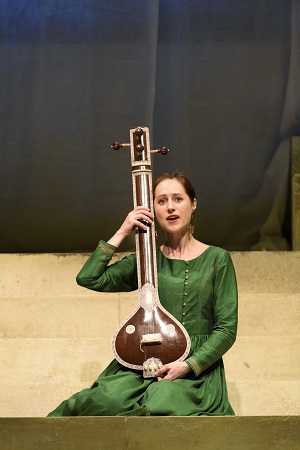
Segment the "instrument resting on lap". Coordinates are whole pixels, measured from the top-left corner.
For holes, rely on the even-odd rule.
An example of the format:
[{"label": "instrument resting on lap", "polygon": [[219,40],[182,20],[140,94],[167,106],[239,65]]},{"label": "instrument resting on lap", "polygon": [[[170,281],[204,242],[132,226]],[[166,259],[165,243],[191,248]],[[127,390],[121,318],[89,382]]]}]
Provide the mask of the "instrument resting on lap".
[{"label": "instrument resting on lap", "polygon": [[[137,370],[143,370],[143,376],[147,378],[154,377],[155,371],[163,365],[177,360],[182,361],[187,357],[190,349],[190,338],[183,325],[162,306],[159,299],[158,290],[155,235],[154,227],[147,222],[142,222],[149,227],[145,230],[136,228],[136,250],[139,298],[137,307],[127,319],[116,331],[112,340],[113,353],[118,362],[129,368]],[[145,126],[130,130],[130,144],[113,143],[112,148],[117,150],[123,147],[131,147],[132,178],[134,207],[141,206],[148,207],[153,214],[153,200],[151,162],[151,153],[167,154],[169,150],[165,146],[157,150],[150,150],[149,130]]]}]

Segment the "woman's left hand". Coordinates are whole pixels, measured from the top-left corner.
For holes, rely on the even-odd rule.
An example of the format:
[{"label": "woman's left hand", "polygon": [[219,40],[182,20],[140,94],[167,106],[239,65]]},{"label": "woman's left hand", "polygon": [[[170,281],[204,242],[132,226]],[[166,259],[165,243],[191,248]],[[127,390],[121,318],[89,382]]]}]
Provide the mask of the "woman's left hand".
[{"label": "woman's left hand", "polygon": [[155,372],[155,375],[159,381],[167,379],[172,380],[172,381],[179,378],[183,378],[187,373],[191,371],[191,369],[189,365],[185,362],[176,361],[171,363],[170,363],[163,366]]}]

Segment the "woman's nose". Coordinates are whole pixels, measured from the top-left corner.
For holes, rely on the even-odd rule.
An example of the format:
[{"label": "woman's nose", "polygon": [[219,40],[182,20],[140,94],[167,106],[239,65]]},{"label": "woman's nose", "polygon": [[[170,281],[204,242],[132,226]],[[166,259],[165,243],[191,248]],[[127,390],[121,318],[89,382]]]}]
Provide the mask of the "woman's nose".
[{"label": "woman's nose", "polygon": [[170,199],[168,202],[168,211],[174,211],[174,208],[173,203]]}]

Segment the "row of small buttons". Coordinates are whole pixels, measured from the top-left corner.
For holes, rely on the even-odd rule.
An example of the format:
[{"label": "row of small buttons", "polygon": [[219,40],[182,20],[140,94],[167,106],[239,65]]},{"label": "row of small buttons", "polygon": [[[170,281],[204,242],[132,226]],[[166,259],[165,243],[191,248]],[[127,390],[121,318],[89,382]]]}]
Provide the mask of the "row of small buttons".
[{"label": "row of small buttons", "polygon": [[[185,269],[185,279],[184,286],[188,286],[188,282],[189,276],[187,275],[189,271],[188,269]],[[184,301],[182,305],[184,309],[185,306],[187,306],[187,303],[185,302]],[[184,297],[185,297],[189,294],[186,292],[183,293]],[[187,313],[183,311],[182,314],[182,316],[185,316],[186,314]],[[185,323],[183,320],[182,325],[185,325]],[[188,261],[186,261],[186,265],[188,265]]]}]

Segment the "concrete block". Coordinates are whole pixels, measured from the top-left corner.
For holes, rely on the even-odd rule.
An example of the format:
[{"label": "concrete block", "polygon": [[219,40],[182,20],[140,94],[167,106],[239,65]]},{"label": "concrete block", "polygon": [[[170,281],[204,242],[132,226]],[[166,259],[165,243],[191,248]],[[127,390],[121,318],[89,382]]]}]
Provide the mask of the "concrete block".
[{"label": "concrete block", "polygon": [[[0,365],[5,368],[5,380],[18,383],[24,378],[33,382],[49,381],[67,382],[71,379],[75,381],[84,381],[90,384],[113,358],[111,347],[111,339],[73,338],[63,338],[59,339],[6,339],[2,341],[0,356]],[[298,356],[299,338],[295,337],[269,338],[263,337],[245,338],[237,339],[235,344],[224,356],[225,367],[228,380],[256,380],[269,379],[278,380],[282,379],[289,380],[299,379],[300,366]]]},{"label": "concrete block", "polygon": [[[75,280],[77,274],[89,255],[83,254],[29,254],[0,254],[1,279],[0,284],[0,297],[22,297],[85,296],[100,295],[78,286]],[[249,292],[268,293],[272,292],[289,294],[288,293],[300,293],[300,252],[232,252],[232,257],[236,270],[240,291]],[[121,253],[116,255],[112,261],[123,258],[127,253]]]},{"label": "concrete block", "polygon": [[[138,293],[107,294],[94,292],[78,287],[74,279],[88,256],[83,254],[71,255],[2,255],[0,257],[1,274],[0,289],[0,335],[1,339],[0,354],[0,365],[4,368],[0,388],[1,401],[0,415],[16,416],[45,415],[63,400],[79,390],[88,387],[112,359],[111,338],[119,323],[126,319],[136,306]],[[240,293],[239,332],[237,341],[224,358],[230,398],[237,413],[243,415],[299,414],[299,355],[300,252],[233,252],[232,256],[236,269]],[[122,258],[125,254],[116,254],[114,260]]]},{"label": "concrete block", "polygon": [[[21,381],[18,384],[14,383],[6,382],[5,385],[0,385],[0,393],[2,400],[0,410],[0,417],[45,417],[53,410],[64,400],[68,398],[75,393],[80,391],[85,388],[90,387],[89,383],[71,381],[67,383],[63,381],[54,383],[45,378],[45,382],[32,382],[31,380]],[[4,398],[6,402],[2,402]]]},{"label": "concrete block", "polygon": [[[282,380],[268,380],[248,381],[238,380],[238,381],[227,381],[229,398],[236,414],[241,416],[284,415],[300,415],[300,381]],[[0,417],[44,417],[64,400],[83,389],[90,387],[91,383],[71,380],[67,382],[55,380],[49,380],[46,376],[44,382],[32,382],[32,380],[26,381],[26,389],[21,381],[17,384],[14,382],[8,382],[0,386],[0,397],[6,401],[1,403]]]},{"label": "concrete block", "polygon": [[267,380],[249,380],[227,381],[229,398],[236,415],[244,416],[291,415],[300,415],[300,380],[276,380],[271,379]]},{"label": "concrete block", "polygon": [[299,352],[300,338],[291,336],[279,337],[275,336],[271,337],[261,337],[239,337],[233,346],[224,356],[224,361],[228,380],[260,380],[264,379],[271,380],[300,380],[300,365]]},{"label": "concrete block", "polygon": [[112,336],[120,321],[119,304],[120,298],[120,294],[99,294],[98,297],[93,296],[75,297],[66,296],[56,297],[39,297],[28,298],[8,297],[0,298],[1,315],[0,318],[0,337],[5,338],[22,338],[75,337],[93,337],[106,339]]},{"label": "concrete block", "polygon": [[[0,297],[0,338],[20,338],[79,337],[105,338],[110,339],[121,322],[128,318],[138,304],[138,293],[136,291],[131,293],[111,294],[100,293],[96,296],[88,296],[34,297],[30,298],[24,297]],[[247,293],[241,292],[239,298],[239,336],[257,336],[288,335],[299,336],[300,308],[300,294],[254,293]]]},{"label": "concrete block", "polygon": [[120,309],[119,313],[120,323],[121,323],[127,319],[132,313],[136,308],[138,305],[138,291],[133,291],[135,292],[127,293],[121,293],[120,296]]},{"label": "concrete block", "polygon": [[300,252],[297,251],[293,252],[268,252],[264,251],[258,252],[235,252],[231,253],[236,272],[239,291],[245,293],[255,293],[300,294]]},{"label": "concrete block", "polygon": [[300,173],[293,175],[292,180],[292,196],[291,194],[292,200],[292,247],[293,251],[300,251]]},{"label": "concrete block", "polygon": [[298,174],[296,173],[300,174],[300,136],[292,136],[291,139],[291,175]]},{"label": "concrete block", "polygon": [[[119,324],[129,316],[137,304],[137,296],[129,293],[124,295],[114,294],[99,294],[99,298],[78,297],[46,298],[0,298],[1,315],[0,320],[0,337],[5,338],[22,338],[81,337],[102,338],[109,341]],[[300,312],[298,295],[262,294],[241,294],[239,305],[239,326],[238,333],[240,337],[247,336],[272,336],[275,332],[277,336],[284,336],[288,335],[299,336],[299,318]]]},{"label": "concrete block", "polygon": [[239,312],[238,335],[241,337],[247,336],[251,337],[260,336],[299,336],[300,330],[299,324],[300,322],[300,293],[287,294],[274,292],[270,293],[246,293],[242,291],[239,296]]},{"label": "concrete block", "polygon": [[4,418],[0,420],[0,445],[2,450],[56,450],[60,448],[66,448],[74,450],[149,450],[158,449],[162,447],[166,450],[182,449],[187,450],[203,449],[208,450],[253,450],[282,449],[294,450],[299,449],[300,425],[299,417],[132,417],[73,417],[68,418],[18,418],[14,419]]},{"label": "concrete block", "polygon": [[[70,382],[83,382],[90,385],[104,369],[113,358],[111,347],[111,340],[103,339],[86,339],[80,338],[74,339],[6,339],[2,341],[0,356],[0,366],[5,368],[5,382],[24,385],[25,380],[30,383],[48,383],[55,382],[65,384]],[[4,383],[4,377],[2,377],[2,383]]]},{"label": "concrete block", "polygon": [[79,254],[64,254],[60,255],[50,254],[0,254],[1,275],[0,290],[0,296],[5,296],[9,297],[18,296],[36,297],[45,296],[78,295],[80,289],[83,296],[87,290],[78,287],[75,280],[77,274],[87,259],[87,255]]}]

